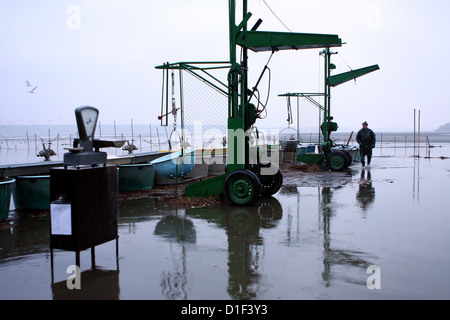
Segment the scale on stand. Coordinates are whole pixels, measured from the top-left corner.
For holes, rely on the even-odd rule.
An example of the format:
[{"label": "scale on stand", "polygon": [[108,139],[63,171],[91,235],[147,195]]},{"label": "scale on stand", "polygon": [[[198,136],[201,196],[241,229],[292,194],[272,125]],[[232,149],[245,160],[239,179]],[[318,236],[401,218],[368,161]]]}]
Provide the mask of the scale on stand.
[{"label": "scale on stand", "polygon": [[50,169],[50,218],[51,222],[50,245],[52,260],[52,281],[53,279],[53,249],[60,249],[76,252],[76,265],[80,267],[80,252],[91,247],[91,256],[92,266],[95,266],[95,246],[116,239],[116,259],[118,264],[118,241],[117,222],[118,218],[117,197],[118,189],[117,166],[107,166],[107,152],[100,152],[100,148],[111,147],[121,148],[126,140],[102,140],[94,138],[99,112],[95,107],[85,106],[75,109],[75,113],[79,135],[79,139],[74,139],[73,147],[66,149],[70,152],[64,154],[64,167]]}]

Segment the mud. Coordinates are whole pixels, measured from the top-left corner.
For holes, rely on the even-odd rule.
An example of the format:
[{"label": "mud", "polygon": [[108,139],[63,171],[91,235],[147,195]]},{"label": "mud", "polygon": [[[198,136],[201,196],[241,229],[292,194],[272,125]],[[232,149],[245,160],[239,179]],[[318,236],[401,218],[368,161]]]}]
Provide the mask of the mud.
[{"label": "mud", "polygon": [[[197,181],[191,181],[185,182],[181,181],[177,186],[173,185],[159,185],[152,189],[148,190],[122,192],[118,194],[118,200],[120,201],[144,198],[156,198],[160,201],[166,202],[179,208],[200,208],[212,205],[217,205],[224,201],[223,197],[219,195],[207,197],[185,197],[185,190],[186,186]],[[352,175],[351,171],[339,172],[332,172],[323,168],[318,165],[281,163],[280,168],[283,174],[283,185],[288,186],[312,186],[316,187],[325,186],[323,187],[337,186],[348,183],[351,179]],[[213,177],[206,177],[201,180],[205,180]]]}]

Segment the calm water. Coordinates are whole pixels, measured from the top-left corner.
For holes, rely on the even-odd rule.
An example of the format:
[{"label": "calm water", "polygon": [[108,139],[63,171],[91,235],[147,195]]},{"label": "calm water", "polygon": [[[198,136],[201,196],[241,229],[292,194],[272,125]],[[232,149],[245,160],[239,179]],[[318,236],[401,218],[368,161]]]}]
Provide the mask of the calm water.
[{"label": "calm water", "polygon": [[[109,299],[403,299],[450,299],[450,256],[448,248],[450,241],[450,207],[446,201],[450,184],[450,159],[439,159],[440,155],[450,157],[450,143],[441,143],[439,148],[431,148],[431,159],[411,158],[411,149],[377,148],[371,169],[362,171],[358,164],[354,164],[349,171],[341,174],[318,175],[314,180],[299,174],[299,180],[289,178],[279,193],[249,209],[225,205],[194,209],[178,209],[152,198],[122,201],[119,205],[119,261],[117,266],[114,241],[96,247],[96,268],[92,268],[89,249],[81,254],[81,290],[68,291],[66,287],[67,267],[75,263],[74,252],[55,251],[53,281],[49,248],[49,218],[13,215],[13,229],[0,232],[0,299],[104,298]],[[373,265],[378,266],[380,289],[367,289],[368,268]]]}]

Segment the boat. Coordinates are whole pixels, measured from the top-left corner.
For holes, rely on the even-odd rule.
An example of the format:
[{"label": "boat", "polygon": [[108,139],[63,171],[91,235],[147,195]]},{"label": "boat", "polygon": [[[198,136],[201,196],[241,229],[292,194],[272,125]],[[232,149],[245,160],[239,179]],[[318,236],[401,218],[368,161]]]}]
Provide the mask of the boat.
[{"label": "boat", "polygon": [[179,178],[185,176],[193,170],[195,163],[195,149],[193,148],[183,150],[179,150],[151,161],[151,163],[158,174],[165,178],[172,179]]}]

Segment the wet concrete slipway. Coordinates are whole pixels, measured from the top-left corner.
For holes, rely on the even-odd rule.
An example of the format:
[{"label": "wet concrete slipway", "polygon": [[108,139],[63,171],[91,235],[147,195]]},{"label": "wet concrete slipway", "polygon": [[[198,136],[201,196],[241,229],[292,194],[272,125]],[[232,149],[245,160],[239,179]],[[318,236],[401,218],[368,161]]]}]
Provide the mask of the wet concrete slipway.
[{"label": "wet concrete slipway", "polygon": [[236,207],[221,203],[198,208],[194,205],[178,208],[154,195],[119,201],[119,259],[116,263],[115,241],[96,246],[96,266],[91,265],[90,249],[81,253],[81,289],[67,290],[68,267],[76,262],[74,252],[56,250],[53,257],[54,270],[52,274],[49,246],[49,216],[12,213],[10,229],[0,231],[0,299],[135,299],[186,299],[190,300],[275,299],[450,299],[450,256],[449,252],[450,234],[450,159],[438,158],[450,156],[450,143],[432,150],[430,159],[411,157],[411,149],[377,149],[370,170],[362,170],[358,162],[342,173],[320,172],[309,173],[285,168],[284,187],[271,198],[261,200],[252,208]]}]

